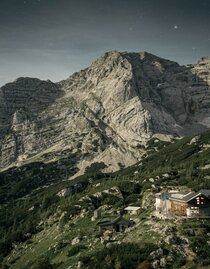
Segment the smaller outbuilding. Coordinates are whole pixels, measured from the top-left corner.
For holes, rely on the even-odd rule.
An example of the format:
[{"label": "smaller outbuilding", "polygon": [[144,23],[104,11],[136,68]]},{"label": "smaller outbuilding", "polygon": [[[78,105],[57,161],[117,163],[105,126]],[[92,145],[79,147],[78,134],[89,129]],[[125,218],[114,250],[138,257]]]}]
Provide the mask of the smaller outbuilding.
[{"label": "smaller outbuilding", "polygon": [[132,226],[132,222],[127,220],[120,215],[121,216],[115,217],[111,217],[101,219],[97,224],[99,227],[99,231],[102,232],[106,231],[119,232],[124,232],[126,228],[128,228]]},{"label": "smaller outbuilding", "polygon": [[141,211],[141,207],[133,206],[129,206],[125,208],[124,207],[124,211],[129,214],[132,215],[139,215]]}]

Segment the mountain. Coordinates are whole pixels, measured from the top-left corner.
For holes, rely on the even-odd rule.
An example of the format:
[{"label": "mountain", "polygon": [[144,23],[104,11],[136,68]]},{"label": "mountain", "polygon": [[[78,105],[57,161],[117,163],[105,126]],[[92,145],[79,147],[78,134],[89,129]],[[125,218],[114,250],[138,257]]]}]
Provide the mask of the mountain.
[{"label": "mountain", "polygon": [[[65,169],[59,167],[65,165],[53,162],[47,164],[39,163],[32,163],[16,168],[12,168],[0,173],[0,269],[38,269],[49,268],[58,269],[71,268],[104,269],[129,268],[134,269],[145,268],[162,269],[199,268],[208,269],[210,264],[210,224],[209,219],[184,218],[171,216],[166,219],[161,219],[154,216],[155,202],[155,194],[160,191],[171,190],[189,191],[189,187],[195,191],[210,188],[210,131],[193,137],[187,137],[170,142],[162,141],[156,138],[149,140],[147,144],[147,157],[134,165],[111,174],[104,174],[95,166],[84,175],[72,180],[66,180]],[[131,215],[124,215],[125,218],[133,220],[135,225],[122,233],[114,233],[108,232],[100,233],[97,224],[100,219],[93,218],[95,210],[99,208],[104,221],[120,213],[117,212],[130,205],[143,207],[139,216]]]},{"label": "mountain", "polygon": [[178,63],[163,59],[146,52],[132,53],[112,51],[105,54],[94,62],[90,67],[74,74],[67,79],[58,83],[29,78],[20,78],[13,82],[5,85],[0,90],[0,168],[4,169],[14,165],[20,165],[36,161],[43,161],[47,163],[58,161],[63,158],[64,153],[70,159],[72,173],[78,175],[84,172],[86,167],[92,163],[104,162],[106,166],[105,171],[115,171],[122,167],[131,165],[140,160],[145,151],[145,146],[148,140],[155,137],[168,141],[173,137],[196,134],[210,128],[210,119],[209,115],[210,109],[210,58],[203,58],[194,65],[180,66]]}]

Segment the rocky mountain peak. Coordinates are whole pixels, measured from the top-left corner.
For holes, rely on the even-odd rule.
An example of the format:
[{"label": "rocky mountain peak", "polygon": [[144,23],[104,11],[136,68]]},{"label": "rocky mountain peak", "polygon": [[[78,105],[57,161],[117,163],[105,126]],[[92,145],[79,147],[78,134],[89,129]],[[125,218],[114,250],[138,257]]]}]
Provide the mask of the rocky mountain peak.
[{"label": "rocky mountain peak", "polygon": [[75,73],[67,79],[57,83],[30,78],[19,78],[15,82],[7,84],[0,89],[0,148],[1,152],[0,167],[5,167],[13,163],[20,164],[20,160],[51,160],[59,159],[62,151],[66,150],[75,157],[73,162],[82,172],[91,162],[104,162],[107,166],[107,170],[117,170],[120,166],[129,165],[136,162],[144,152],[143,148],[151,137],[155,136],[164,139],[168,139],[172,136],[180,136],[197,133],[210,127],[210,94],[209,87],[210,83],[209,58],[203,58],[196,65],[182,66],[175,62],[161,58],[146,52],[133,53],[112,51],[104,54],[87,68]]}]

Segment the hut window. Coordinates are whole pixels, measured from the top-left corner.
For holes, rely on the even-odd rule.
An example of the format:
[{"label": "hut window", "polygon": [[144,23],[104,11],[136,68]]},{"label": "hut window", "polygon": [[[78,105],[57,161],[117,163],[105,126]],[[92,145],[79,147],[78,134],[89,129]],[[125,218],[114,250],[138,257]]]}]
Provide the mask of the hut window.
[{"label": "hut window", "polygon": [[204,197],[203,197],[200,196],[196,198],[197,204],[204,204]]}]

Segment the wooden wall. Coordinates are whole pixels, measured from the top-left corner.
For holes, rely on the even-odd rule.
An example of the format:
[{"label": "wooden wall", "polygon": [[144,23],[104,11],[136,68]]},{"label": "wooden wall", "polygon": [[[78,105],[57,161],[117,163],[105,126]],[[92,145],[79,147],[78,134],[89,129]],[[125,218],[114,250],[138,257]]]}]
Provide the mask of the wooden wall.
[{"label": "wooden wall", "polygon": [[171,200],[171,209],[168,211],[171,213],[180,216],[186,216],[186,210],[189,206],[189,208],[194,207],[196,208],[197,207],[199,208],[199,212],[198,215],[201,216],[210,216],[210,199],[209,199],[204,196],[201,195],[197,197],[186,203],[179,201]]},{"label": "wooden wall", "polygon": [[186,214],[187,204],[180,202],[171,200],[171,204],[170,213],[180,216],[186,216]]}]

